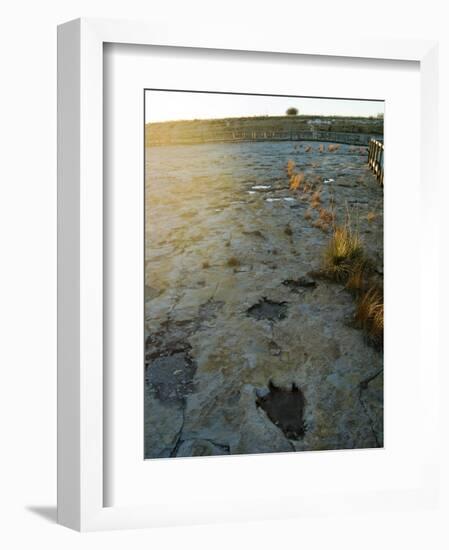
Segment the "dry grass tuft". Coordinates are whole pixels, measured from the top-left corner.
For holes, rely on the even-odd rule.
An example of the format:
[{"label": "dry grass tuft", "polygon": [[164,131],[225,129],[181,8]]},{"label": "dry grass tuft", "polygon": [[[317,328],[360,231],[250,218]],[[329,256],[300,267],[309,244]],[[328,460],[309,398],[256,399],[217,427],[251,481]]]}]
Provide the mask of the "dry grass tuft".
[{"label": "dry grass tuft", "polygon": [[324,148],[323,144],[320,144],[319,147],[319,152],[322,153],[324,152]]},{"label": "dry grass tuft", "polygon": [[318,190],[314,192],[311,197],[310,202],[311,207],[315,209],[320,207],[321,201],[321,190]]},{"label": "dry grass tuft", "polygon": [[372,222],[377,218],[377,214],[373,212],[368,212],[368,214],[366,216],[367,221],[371,223]]},{"label": "dry grass tuft", "polygon": [[305,182],[303,186],[303,192],[305,193],[309,193],[312,189],[309,183]]},{"label": "dry grass tuft", "polygon": [[337,151],[340,147],[340,145],[338,144],[329,144],[328,146],[328,150],[329,152],[333,152]]},{"label": "dry grass tuft", "polygon": [[318,175],[312,175],[307,178],[307,182],[314,188],[320,185],[322,185],[323,181],[323,180],[322,176]]},{"label": "dry grass tuft", "polygon": [[287,163],[287,173],[290,178],[293,175],[295,167],[296,166],[294,161],[290,159]]},{"label": "dry grass tuft", "polygon": [[230,267],[237,267],[241,265],[239,259],[234,256],[231,256],[227,261],[227,266]]},{"label": "dry grass tuft", "polygon": [[368,269],[368,265],[364,258],[361,258],[354,263],[351,267],[345,287],[349,290],[358,293],[362,291],[366,285],[366,280]]},{"label": "dry grass tuft", "polygon": [[[356,295],[356,308],[354,316],[355,326],[364,330],[367,334],[369,343],[378,348],[383,347],[383,319],[384,315],[383,290],[376,280],[374,264],[366,257],[357,231],[352,230],[348,212],[346,223],[340,226],[334,226],[332,235],[324,254],[324,265],[318,275],[345,284],[345,288]],[[313,225],[318,228],[322,224],[326,227],[325,214],[321,217],[321,210],[320,217]]]},{"label": "dry grass tuft", "polygon": [[208,269],[210,266],[209,262],[206,260],[207,261],[203,261],[202,264],[202,268],[204,269]]},{"label": "dry grass tuft", "polygon": [[354,316],[356,324],[366,332],[370,340],[380,347],[383,343],[384,313],[383,292],[381,288],[377,286],[373,286],[358,298],[356,306],[355,316]]},{"label": "dry grass tuft", "polygon": [[309,208],[308,208],[304,215],[304,218],[307,220],[311,220],[312,218],[312,210]]},{"label": "dry grass tuft", "polygon": [[302,173],[295,174],[291,176],[290,183],[290,190],[298,190],[304,182],[305,178],[304,173],[300,172]]},{"label": "dry grass tuft", "polygon": [[319,217],[324,223],[328,224],[332,224],[334,221],[334,213],[324,208],[320,208],[319,213]]},{"label": "dry grass tuft", "polygon": [[312,146],[309,145],[305,147],[304,151],[306,152],[310,152],[312,150]]},{"label": "dry grass tuft", "polygon": [[349,224],[342,226],[338,226],[334,228],[332,236],[325,251],[324,260],[324,268],[326,273],[331,279],[342,282],[347,280],[355,264],[363,258],[363,251],[360,239],[357,233],[351,230]]},{"label": "dry grass tuft", "polygon": [[329,224],[325,222],[321,219],[317,219],[312,225],[313,227],[318,228],[325,233],[328,233],[329,231]]}]

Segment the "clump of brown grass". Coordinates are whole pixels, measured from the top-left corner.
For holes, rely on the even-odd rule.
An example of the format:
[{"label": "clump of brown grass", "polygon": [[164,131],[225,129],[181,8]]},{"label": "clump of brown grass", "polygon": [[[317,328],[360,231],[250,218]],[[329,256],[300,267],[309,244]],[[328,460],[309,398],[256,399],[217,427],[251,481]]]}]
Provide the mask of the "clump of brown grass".
[{"label": "clump of brown grass", "polygon": [[303,186],[303,192],[305,193],[309,193],[311,190],[312,189],[310,184],[307,182],[305,182]]},{"label": "clump of brown grass", "polygon": [[309,145],[305,147],[304,151],[306,152],[310,152],[312,150],[312,146]]},{"label": "clump of brown grass", "polygon": [[324,208],[320,208],[319,213],[319,217],[324,223],[328,224],[332,224],[334,221],[334,213]]},{"label": "clump of brown grass", "polygon": [[210,266],[209,262],[206,260],[207,261],[203,261],[202,264],[202,268],[204,269],[208,269]]},{"label": "clump of brown grass", "polygon": [[290,159],[287,163],[287,174],[290,178],[293,175],[295,167],[296,166],[294,161]]},{"label": "clump of brown grass", "polygon": [[227,261],[227,266],[230,267],[237,267],[241,265],[240,260],[234,256],[231,256]]},{"label": "clump of brown grass", "polygon": [[290,190],[298,190],[304,182],[305,178],[304,173],[300,172],[301,173],[294,174],[291,176],[290,181]]},{"label": "clump of brown grass", "polygon": [[321,189],[316,191],[312,194],[310,202],[310,206],[315,209],[320,207],[321,201]]},{"label": "clump of brown grass", "polygon": [[324,148],[323,144],[320,144],[319,147],[319,152],[322,153],[324,152]]},{"label": "clump of brown grass", "polygon": [[333,152],[337,151],[340,147],[340,145],[338,144],[329,144],[328,146],[328,150],[329,152]]},{"label": "clump of brown grass", "polygon": [[363,250],[358,233],[352,230],[348,222],[343,226],[338,226],[334,227],[333,233],[324,254],[324,269],[326,274],[332,279],[342,282],[347,280],[355,264],[363,258]]},{"label": "clump of brown grass", "polygon": [[318,175],[310,175],[309,177],[308,175],[307,181],[310,186],[314,188],[322,184],[323,183],[323,179],[322,176]]},{"label": "clump of brown grass", "polygon": [[292,228],[291,228],[290,224],[287,224],[284,230],[284,233],[289,236],[292,236],[293,234]]},{"label": "clump of brown grass", "polygon": [[364,258],[360,258],[351,266],[347,281],[345,287],[349,290],[358,293],[364,289],[366,285],[366,280],[368,269],[368,265]]},{"label": "clump of brown grass", "polygon": [[366,216],[367,221],[371,223],[372,222],[377,218],[377,214],[373,212],[368,212],[368,214]]},{"label": "clump of brown grass", "polygon": [[383,343],[384,313],[383,290],[377,286],[372,286],[364,293],[357,300],[354,318],[357,326],[365,331],[372,342],[380,347]]},{"label": "clump of brown grass", "polygon": [[308,208],[304,215],[304,218],[307,220],[311,220],[312,218],[312,210],[309,208]]},{"label": "clump of brown grass", "polygon": [[329,231],[329,224],[325,222],[321,219],[318,219],[314,222],[313,222],[312,226],[319,229],[325,233],[328,233]]}]

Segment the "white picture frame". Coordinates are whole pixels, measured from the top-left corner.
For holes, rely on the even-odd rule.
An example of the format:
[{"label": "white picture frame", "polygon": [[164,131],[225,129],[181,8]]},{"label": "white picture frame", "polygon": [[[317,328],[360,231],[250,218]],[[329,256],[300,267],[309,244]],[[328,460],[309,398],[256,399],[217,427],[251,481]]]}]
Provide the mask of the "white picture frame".
[{"label": "white picture frame", "polygon": [[[92,530],[145,527],[174,524],[212,522],[223,519],[240,520],[326,514],[333,508],[342,512],[369,505],[372,511],[387,506],[435,506],[438,490],[438,457],[435,450],[431,463],[422,464],[423,474],[415,486],[391,494],[381,491],[357,496],[340,493],[327,498],[324,506],[319,493],[305,502],[295,498],[284,500],[276,513],[262,511],[250,501],[227,502],[227,514],[219,506],[203,504],[185,513],[156,506],[105,506],[104,437],[103,325],[104,321],[103,254],[104,239],[103,210],[103,70],[104,43],[215,49],[262,52],[353,58],[413,61],[419,63],[421,100],[420,111],[420,179],[426,201],[420,220],[428,247],[425,265],[420,266],[423,275],[436,273],[438,269],[438,223],[433,215],[437,199],[436,153],[437,149],[437,43],[429,41],[407,40],[348,40],[332,37],[268,37],[237,31],[230,36],[226,29],[207,29],[202,37],[190,38],[188,31],[174,35],[152,23],[81,19],[61,25],[58,29],[58,523],[79,530]],[[430,416],[438,414],[434,402],[438,381],[438,332],[421,329],[421,343],[428,352],[426,359],[428,372],[426,406]],[[421,305],[421,317],[437,318],[438,290],[435,286]]]}]

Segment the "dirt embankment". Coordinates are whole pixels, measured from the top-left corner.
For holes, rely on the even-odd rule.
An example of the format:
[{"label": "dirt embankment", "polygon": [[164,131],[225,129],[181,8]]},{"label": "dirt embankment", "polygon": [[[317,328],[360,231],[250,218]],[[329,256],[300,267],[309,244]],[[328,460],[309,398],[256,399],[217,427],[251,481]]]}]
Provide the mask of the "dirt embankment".
[{"label": "dirt embankment", "polygon": [[[376,118],[289,116],[279,117],[256,117],[177,121],[150,123],[146,124],[146,146],[192,144],[219,141],[246,141],[314,139],[313,135],[317,133],[321,135],[320,139],[327,139],[322,134],[329,132],[333,134],[351,134],[361,136],[359,141],[351,141],[347,143],[366,144],[362,137],[374,136],[379,137],[383,135],[383,120]],[[329,141],[335,140],[335,135]]]}]

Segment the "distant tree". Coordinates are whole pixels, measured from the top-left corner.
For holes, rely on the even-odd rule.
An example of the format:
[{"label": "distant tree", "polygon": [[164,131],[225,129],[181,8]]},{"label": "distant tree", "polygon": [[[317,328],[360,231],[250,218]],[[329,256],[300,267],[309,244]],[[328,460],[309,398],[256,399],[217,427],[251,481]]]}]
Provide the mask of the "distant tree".
[{"label": "distant tree", "polygon": [[378,113],[377,115],[377,119],[382,119],[384,118],[384,114],[382,113]]},{"label": "distant tree", "polygon": [[298,109],[293,107],[291,107],[286,110],[286,114],[289,116],[294,116],[298,115]]}]

